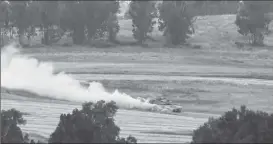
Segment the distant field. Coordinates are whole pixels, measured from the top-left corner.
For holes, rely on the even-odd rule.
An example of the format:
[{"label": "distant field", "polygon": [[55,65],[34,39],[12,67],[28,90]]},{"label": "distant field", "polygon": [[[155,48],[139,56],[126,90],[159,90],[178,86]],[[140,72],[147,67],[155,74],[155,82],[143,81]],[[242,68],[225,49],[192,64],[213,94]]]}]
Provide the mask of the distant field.
[{"label": "distant field", "polygon": [[[235,16],[231,15],[225,15],[221,16],[206,16],[198,18],[195,25],[197,32],[189,39],[189,43],[201,45],[201,49],[195,49],[189,46],[181,46],[181,48],[164,48],[162,42],[155,43],[151,43],[152,48],[130,47],[100,48],[74,46],[70,47],[55,46],[40,48],[27,48],[22,50],[23,53],[43,61],[49,61],[53,62],[57,72],[62,71],[69,73],[74,77],[82,81],[100,81],[111,93],[115,88],[134,97],[154,98],[155,97],[164,97],[183,107],[182,113],[173,115],[145,112],[120,110],[116,117],[118,125],[121,127],[121,132],[124,137],[130,134],[140,139],[140,142],[185,142],[190,141],[192,130],[196,128],[205,121],[210,116],[216,117],[233,107],[238,107],[243,104],[252,109],[273,112],[273,69],[272,65],[273,61],[273,36],[267,36],[265,42],[268,47],[251,47],[246,45],[244,48],[237,48],[234,44],[235,41],[247,41],[244,37],[239,35],[234,24]],[[23,98],[25,103],[21,104],[18,96],[6,95],[1,102],[1,108],[5,109],[14,107],[31,114],[27,118],[29,124],[22,129],[29,132],[34,136],[46,138],[56,125],[59,114],[63,112],[68,112],[79,105],[73,103],[65,104],[58,101],[50,100],[40,100],[28,98]],[[121,23],[121,30],[118,38],[132,40],[131,27],[130,20],[123,20]],[[153,34],[156,39],[163,39],[159,32],[155,31]]]}]

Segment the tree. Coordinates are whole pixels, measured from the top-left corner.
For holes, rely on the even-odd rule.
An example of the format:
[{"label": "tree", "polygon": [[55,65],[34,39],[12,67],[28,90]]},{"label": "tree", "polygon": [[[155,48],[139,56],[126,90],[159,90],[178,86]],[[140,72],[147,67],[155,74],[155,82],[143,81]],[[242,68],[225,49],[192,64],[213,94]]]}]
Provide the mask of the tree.
[{"label": "tree", "polygon": [[14,27],[18,29],[19,40],[20,44],[24,45],[23,40],[24,35],[27,34],[29,40],[30,42],[30,37],[36,35],[35,27],[42,25],[41,17],[40,12],[41,14],[41,7],[40,2],[36,1],[11,1],[11,11],[9,17],[9,22],[7,26],[7,27],[12,28]]},{"label": "tree", "polygon": [[254,2],[256,1],[248,1],[244,2],[241,2],[239,6],[238,12],[236,18],[235,23],[239,28],[238,32],[243,35],[245,36],[249,34],[251,35],[251,37],[250,42],[254,45],[263,45],[264,36],[266,31],[268,30],[268,26],[271,20],[270,18],[266,17],[266,13],[270,12],[271,6],[272,4],[268,1]]},{"label": "tree", "polygon": [[116,42],[116,38],[118,31],[119,33],[120,27],[118,23],[118,19],[117,14],[119,11],[120,6],[120,2],[118,1],[112,1],[112,2],[108,4],[108,9],[110,9],[109,15],[106,23],[108,25],[106,25],[108,33],[108,40],[111,42]]},{"label": "tree", "polygon": [[0,47],[4,45],[2,30],[2,28],[4,28],[5,24],[6,26],[9,21],[9,17],[8,19],[10,6],[9,2],[3,1],[1,1],[0,4]]},{"label": "tree", "polygon": [[158,6],[159,11],[160,15],[159,20],[159,29],[160,31],[164,31],[164,36],[166,36],[168,40],[170,40],[172,44],[177,45],[183,43],[185,43],[186,39],[189,37],[188,35],[193,33],[193,20],[194,14],[189,13],[190,9],[187,8],[187,2],[185,1],[163,1],[163,3]]},{"label": "tree", "polygon": [[[90,102],[88,103],[84,103],[81,110],[75,109],[73,110],[72,114],[61,114],[59,123],[54,132],[50,136],[49,143],[91,143],[116,143],[133,144],[137,143],[137,139],[131,136],[124,138],[119,137],[119,133],[120,129],[114,122],[114,116],[118,109],[118,108],[114,102],[105,103],[104,101],[100,101],[94,104]],[[26,124],[26,120],[23,117],[23,113],[15,109],[8,110],[1,110],[1,143],[31,143],[29,144],[41,143],[29,139],[28,134],[24,135],[18,125],[22,125]]]},{"label": "tree", "polygon": [[26,16],[24,20],[29,22],[29,23],[25,31],[25,34],[27,34],[28,42],[28,46],[31,45],[30,40],[31,42],[31,37],[36,36],[37,36],[37,32],[36,29],[37,27],[41,27],[42,23],[41,16],[41,3],[40,5],[39,1],[30,1],[29,0],[28,5],[26,9]]},{"label": "tree", "polygon": [[86,17],[85,12],[85,8],[82,2],[72,1],[64,1],[60,4],[64,7],[61,9],[61,13],[60,26],[64,31],[71,31],[72,33],[72,37],[74,45],[75,44],[83,44],[83,43],[85,39],[85,30],[86,20],[85,22]]},{"label": "tree", "polygon": [[11,1],[7,8],[5,15],[5,30],[10,32],[10,37],[13,37],[13,29],[14,27],[18,29],[19,39],[20,44],[24,44],[22,40],[22,39],[26,33],[30,42],[30,36],[35,36],[36,34],[35,27],[40,26],[41,22],[40,13],[40,9],[37,1],[27,1],[23,2],[17,1]]},{"label": "tree", "polygon": [[49,143],[66,143],[70,142],[75,143],[130,143],[135,143],[137,142],[135,138],[130,136],[126,139],[119,137],[119,133],[120,129],[114,122],[114,116],[118,109],[114,102],[105,103],[104,101],[100,101],[95,104],[91,102],[82,104],[82,110],[74,109],[72,114],[61,114],[59,123],[55,131],[51,134],[49,139]]},{"label": "tree", "polygon": [[1,111],[1,143],[23,143],[28,142],[28,135],[23,136],[21,129],[17,126],[26,124],[26,120],[24,120],[23,115],[24,114],[15,109],[11,109],[6,111],[4,110]]},{"label": "tree", "polygon": [[85,39],[92,40],[90,39],[100,38],[104,36],[107,31],[109,35],[108,39],[113,42],[117,33],[119,29],[118,22],[116,16],[119,10],[119,1],[75,1],[73,2],[62,2],[64,6],[61,13],[61,27],[66,30],[71,30],[73,34],[73,42],[76,44],[82,44]]},{"label": "tree", "polygon": [[[109,32],[108,26],[110,26],[109,20],[112,20],[113,24],[113,28],[116,29],[117,21],[116,15],[119,11],[119,1],[91,1],[89,2],[84,2],[86,13],[85,13],[87,17],[86,18],[88,35],[88,39],[100,38],[104,36],[107,31]],[[111,17],[113,18],[108,18]]]},{"label": "tree", "polygon": [[112,13],[109,15],[109,17],[107,23],[108,39],[110,42],[115,42],[116,40],[117,33],[119,32],[120,28],[118,22],[117,15]]},{"label": "tree", "polygon": [[272,143],[273,141],[272,134],[273,136],[273,114],[269,114],[265,112],[257,111],[257,112],[247,109],[245,106],[241,106],[240,111],[234,108],[230,111],[226,112],[224,115],[217,119],[210,118],[208,122],[201,126],[193,132],[192,143]]},{"label": "tree", "polygon": [[27,8],[28,6],[28,1],[11,1],[11,13],[10,20],[13,26],[16,26],[14,27],[18,28],[19,41],[20,44],[23,44],[23,40],[24,34],[26,30],[30,25],[30,22],[28,18]]},{"label": "tree", "polygon": [[151,1],[137,1],[133,0],[135,1],[131,1],[129,5],[129,14],[132,19],[132,22],[133,30],[132,30],[134,38],[140,43],[138,44],[143,44],[148,37],[148,33],[152,32],[153,30],[153,25],[157,22],[153,19],[157,17],[157,10],[155,6],[155,2]]},{"label": "tree", "polygon": [[57,1],[39,1],[41,14],[42,27],[44,34],[42,39],[42,43],[47,45],[51,43],[51,36],[55,34],[53,34],[54,32],[53,27],[55,26],[59,26],[60,20],[60,18],[59,13],[60,15],[59,2]]}]

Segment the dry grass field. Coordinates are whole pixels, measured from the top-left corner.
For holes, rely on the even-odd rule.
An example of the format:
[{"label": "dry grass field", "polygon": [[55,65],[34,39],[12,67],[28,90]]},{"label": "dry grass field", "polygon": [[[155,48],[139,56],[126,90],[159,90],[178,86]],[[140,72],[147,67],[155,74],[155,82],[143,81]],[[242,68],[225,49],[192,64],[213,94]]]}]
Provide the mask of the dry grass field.
[{"label": "dry grass field", "polygon": [[[117,114],[116,119],[117,124],[121,127],[121,136],[127,136],[130,134],[138,138],[139,142],[187,142],[191,140],[191,131],[203,123],[211,116],[216,117],[233,107],[238,107],[243,104],[252,109],[273,112],[273,69],[272,65],[273,61],[273,35],[266,37],[266,47],[252,47],[247,45],[243,48],[239,48],[233,43],[236,41],[246,42],[247,40],[238,34],[234,24],[235,16],[231,15],[224,15],[222,16],[206,16],[198,18],[195,25],[197,32],[187,41],[192,44],[200,45],[201,49],[196,49],[190,46],[182,46],[178,48],[164,48],[160,42],[156,43],[150,43],[151,47],[147,48],[135,47],[123,47],[105,48],[83,47],[76,46],[68,47],[55,46],[40,48],[27,48],[22,51],[23,54],[36,58],[42,61],[48,61],[53,63],[56,72],[63,71],[70,74],[78,80],[87,82],[97,81],[103,84],[107,91],[112,92],[116,89],[133,97],[153,98],[160,97],[164,97],[170,100],[175,104],[183,107],[181,113],[170,114],[135,110],[128,110],[120,109]],[[45,140],[55,128],[58,122],[59,114],[64,113],[71,112],[73,108],[79,107],[80,103],[48,99],[41,99],[37,97],[23,97],[18,95],[1,92],[2,99],[1,104],[1,109],[16,108],[23,112],[30,113],[26,117],[28,124],[23,126],[23,130],[30,133],[30,136]],[[119,40],[132,39],[131,28],[131,24],[129,20],[124,20],[120,22],[121,26],[121,30],[119,34]],[[152,34],[156,39],[161,40],[160,33],[156,31]]]}]

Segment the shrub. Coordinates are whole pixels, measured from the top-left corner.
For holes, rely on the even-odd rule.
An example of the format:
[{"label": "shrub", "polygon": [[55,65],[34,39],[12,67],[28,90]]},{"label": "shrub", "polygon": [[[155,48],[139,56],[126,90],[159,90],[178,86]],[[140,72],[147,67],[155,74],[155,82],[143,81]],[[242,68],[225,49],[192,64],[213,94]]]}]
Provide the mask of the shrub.
[{"label": "shrub", "polygon": [[54,132],[50,136],[49,143],[66,143],[70,142],[75,143],[97,143],[95,142],[104,143],[135,143],[138,141],[133,137],[129,136],[127,139],[119,137],[119,133],[120,129],[114,122],[113,117],[117,111],[118,107],[116,106],[114,102],[105,103],[104,101],[100,101],[95,104],[90,102],[88,103],[84,103],[81,110],[75,109],[73,110],[72,114],[61,114],[59,123],[57,127]]},{"label": "shrub", "polygon": [[193,22],[193,19],[194,15],[190,13],[190,9],[187,6],[187,2],[183,1],[163,1],[163,3],[159,5],[158,6],[160,16],[159,19],[159,29],[160,31],[164,31],[164,35],[166,36],[168,40],[170,40],[172,44],[177,45],[184,43],[189,36],[190,33],[191,35],[194,31],[192,26]]},{"label": "shrub", "polygon": [[115,37],[119,30],[119,27],[116,14],[119,12],[119,1],[79,1],[69,2],[65,1],[67,2],[62,2],[64,7],[61,13],[60,21],[60,25],[62,29],[68,30],[72,31],[73,44],[83,44],[85,40],[92,40],[101,38],[105,36],[108,31],[108,35],[109,33],[108,39],[111,41],[115,41]]},{"label": "shrub", "polygon": [[157,12],[155,5],[155,2],[151,1],[131,1],[129,6],[130,6],[129,10],[129,14],[132,20],[132,24],[133,30],[132,30],[134,38],[141,44],[143,44],[148,37],[148,33],[151,33],[153,30],[153,25],[157,22],[153,20],[156,16],[156,12]]},{"label": "shrub", "polygon": [[[4,110],[1,111],[1,143],[28,143],[29,141],[28,135],[23,136],[23,134],[19,126],[17,125],[22,125],[26,124],[26,120],[24,120],[23,115],[24,114],[15,109],[11,109],[6,111]],[[32,143],[36,143],[32,140],[31,141]]]},{"label": "shrub", "polygon": [[238,32],[242,35],[246,36],[246,35],[250,34],[251,36],[250,42],[254,45],[263,45],[264,36],[267,30],[268,32],[268,26],[271,20],[270,18],[266,16],[266,13],[268,13],[270,9],[271,4],[265,1],[261,2],[249,1],[247,1],[243,3],[240,3],[238,11],[235,22],[239,29]]},{"label": "shrub", "polygon": [[247,110],[245,106],[241,106],[240,111],[234,108],[230,111],[226,112],[224,115],[217,119],[210,118],[208,122],[203,125],[193,132],[192,143],[273,143],[273,114],[270,115],[267,113],[259,111],[255,112],[251,110]]},{"label": "shrub", "polygon": [[[55,131],[51,134],[49,139],[49,143],[93,143],[116,143],[137,144],[137,139],[131,136],[124,138],[119,137],[119,133],[120,129],[117,125],[115,125],[113,117],[118,109],[114,102],[105,103],[104,101],[100,101],[95,104],[91,103],[84,103],[81,110],[75,109],[73,110],[72,114],[61,114],[59,123]],[[6,111],[4,110],[1,111],[1,143],[26,143],[35,144],[34,140],[29,140],[27,133],[24,137],[21,129],[16,125],[26,124],[26,120],[24,120],[22,116],[24,114],[14,109],[11,109]],[[37,144],[41,142],[38,141]]]}]

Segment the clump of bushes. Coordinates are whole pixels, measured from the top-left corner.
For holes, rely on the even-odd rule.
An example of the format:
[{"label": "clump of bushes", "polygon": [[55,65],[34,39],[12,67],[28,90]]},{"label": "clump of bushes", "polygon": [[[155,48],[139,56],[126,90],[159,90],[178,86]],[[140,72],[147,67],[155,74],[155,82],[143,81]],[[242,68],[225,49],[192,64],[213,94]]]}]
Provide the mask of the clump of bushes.
[{"label": "clump of bushes", "polygon": [[186,1],[162,1],[164,2],[158,5],[159,15],[159,30],[164,32],[164,37],[165,35],[167,39],[167,43],[170,43],[174,45],[177,45],[185,43],[187,38],[189,38],[190,35],[194,33],[193,24],[195,20],[194,18],[194,14],[190,13],[190,7],[188,7],[188,5]]},{"label": "clump of bushes", "polygon": [[246,108],[246,106],[241,106],[240,110],[233,108],[232,111],[229,111],[219,118],[218,119],[210,118],[208,122],[201,126],[196,130],[194,131],[192,141],[191,143],[273,143],[273,114],[269,114],[265,112],[257,111],[253,111]]},{"label": "clump of bushes", "polygon": [[49,139],[49,143],[66,143],[70,142],[75,143],[130,143],[135,143],[138,141],[133,137],[129,136],[127,139],[119,137],[120,128],[114,123],[114,116],[118,108],[113,101],[105,104],[105,101],[100,101],[95,104],[91,102],[82,104],[82,110],[74,109],[72,114],[61,114],[59,123],[55,131],[51,134]]},{"label": "clump of bushes", "polygon": [[[26,124],[26,120],[23,117],[23,113],[15,109],[11,109],[6,111],[4,110],[1,111],[1,143],[28,143],[29,141],[28,135],[23,135],[23,134],[19,126],[17,125],[24,125]],[[31,140],[32,143],[35,141]]]},{"label": "clump of bushes", "polygon": [[[50,136],[48,143],[117,143],[136,144],[137,142],[136,137],[129,136],[126,138],[121,138],[119,135],[120,129],[114,122],[114,117],[118,109],[114,102],[105,103],[105,101],[100,101],[96,103],[90,102],[82,104],[82,110],[74,109],[71,114],[61,114],[59,123],[54,132]],[[253,111],[246,108],[246,106],[240,106],[242,107],[238,110],[234,108],[232,110],[225,113],[219,118],[209,118],[209,120],[193,132],[192,144],[197,143],[273,143],[273,114],[269,114],[265,112],[257,111]],[[6,110],[1,110],[1,143],[26,143],[35,144],[34,140],[29,140],[28,135],[23,136],[21,129],[17,126],[26,123],[22,116],[24,114],[14,109],[4,111]],[[35,143],[40,143],[39,141]]]},{"label": "clump of bushes", "polygon": [[240,34],[245,36],[250,35],[250,43],[254,45],[263,45],[264,35],[269,31],[268,26],[271,21],[271,18],[267,16],[267,13],[272,9],[271,5],[273,5],[268,1],[269,2],[264,1],[262,2],[248,1],[244,1],[246,2],[241,2],[238,11],[236,18],[235,23],[238,27],[238,31]]},{"label": "clump of bushes", "polygon": [[[114,102],[105,103],[105,101],[100,101],[96,103],[89,102],[82,104],[82,110],[74,109],[71,114],[61,114],[59,123],[54,132],[50,136],[48,142],[51,143],[117,143],[136,144],[137,140],[135,137],[131,136],[124,138],[119,137],[120,128],[114,123],[114,116],[118,109],[118,108]],[[34,140],[29,140],[28,135],[23,136],[22,132],[18,125],[26,124],[26,120],[23,119],[23,115],[20,111],[13,109],[7,111],[3,110],[1,112],[1,143],[28,143],[35,144]],[[36,143],[40,143],[39,141]]]},{"label": "clump of bushes", "polygon": [[132,28],[133,36],[138,42],[138,43],[142,45],[145,41],[149,38],[148,33],[150,33],[153,31],[153,27],[156,22],[156,21],[153,19],[157,17],[157,10],[155,6],[155,2],[151,1],[131,1],[129,6],[129,10],[128,12],[132,20],[132,24],[133,30]]}]

